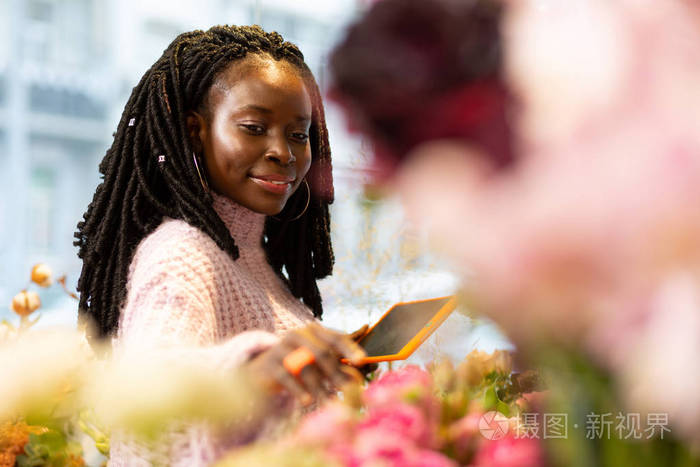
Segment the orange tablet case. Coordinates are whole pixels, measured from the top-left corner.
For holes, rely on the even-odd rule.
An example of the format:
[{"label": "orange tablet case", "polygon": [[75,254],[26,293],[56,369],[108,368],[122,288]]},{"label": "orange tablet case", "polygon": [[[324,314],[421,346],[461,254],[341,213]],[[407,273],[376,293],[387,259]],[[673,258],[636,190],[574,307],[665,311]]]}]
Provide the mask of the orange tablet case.
[{"label": "orange tablet case", "polygon": [[387,361],[403,360],[407,358],[434,332],[457,306],[457,298],[454,296],[446,296],[437,298],[397,303],[390,308],[368,331],[365,335],[358,343],[361,347],[367,337],[370,336],[380,323],[398,309],[407,305],[426,304],[444,302],[412,338],[397,352],[384,355],[369,355],[363,360],[363,364]]},{"label": "orange tablet case", "polygon": [[[358,366],[370,363],[386,361],[404,360],[410,356],[442,323],[457,306],[457,299],[454,295],[430,299],[396,303],[369,329],[363,338],[358,341],[359,346],[363,346],[363,342],[382,324],[384,320],[397,310],[411,306],[421,305],[428,306],[435,305],[436,311],[428,317],[426,323],[420,322],[420,327],[410,340],[396,352],[384,355],[367,355]],[[311,364],[315,359],[313,353],[304,346],[287,355],[282,362],[284,366],[292,375],[298,375],[306,365]],[[349,363],[346,359],[342,359],[342,363]]]}]

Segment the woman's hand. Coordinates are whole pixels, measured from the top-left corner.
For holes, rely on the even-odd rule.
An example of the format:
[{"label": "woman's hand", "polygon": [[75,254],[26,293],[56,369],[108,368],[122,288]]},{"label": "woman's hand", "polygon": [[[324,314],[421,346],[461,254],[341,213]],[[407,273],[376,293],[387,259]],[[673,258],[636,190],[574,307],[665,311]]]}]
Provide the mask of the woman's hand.
[{"label": "woman's hand", "polygon": [[369,325],[365,324],[364,325],[355,331],[349,334],[348,335],[348,336],[351,340],[355,342],[359,342],[362,338],[364,338],[367,333],[369,329]]},{"label": "woman's hand", "polygon": [[[344,358],[355,364],[359,364],[365,355],[364,351],[357,345],[349,335],[343,334],[325,328],[313,322],[305,327],[288,332],[279,343],[253,359],[246,365],[253,379],[269,391],[287,390],[304,405],[308,405],[333,393],[352,380],[362,380],[362,375],[352,367],[341,363],[340,359]],[[303,367],[296,377],[284,366],[284,358],[299,348],[307,348],[313,355],[313,361]]]},{"label": "woman's hand", "polygon": [[[356,367],[358,371],[362,374],[363,378],[368,381],[370,380],[371,376],[378,368],[378,363],[366,363]],[[361,328],[347,335],[352,341],[356,342],[360,342],[365,336],[369,330],[369,325],[365,324]]]}]

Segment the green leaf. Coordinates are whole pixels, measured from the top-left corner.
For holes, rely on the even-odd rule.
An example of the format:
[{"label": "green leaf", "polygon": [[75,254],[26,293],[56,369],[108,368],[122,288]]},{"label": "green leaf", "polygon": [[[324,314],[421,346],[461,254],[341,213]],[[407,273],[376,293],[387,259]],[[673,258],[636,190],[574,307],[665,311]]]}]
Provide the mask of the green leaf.
[{"label": "green leaf", "polygon": [[484,394],[483,404],[485,411],[495,410],[499,401],[498,397],[497,397],[495,389],[491,386],[492,387],[487,388]]},{"label": "green leaf", "polygon": [[511,412],[510,408],[507,404],[502,401],[498,400],[497,404],[496,405],[496,410],[503,414],[504,416],[509,417],[510,417]]}]

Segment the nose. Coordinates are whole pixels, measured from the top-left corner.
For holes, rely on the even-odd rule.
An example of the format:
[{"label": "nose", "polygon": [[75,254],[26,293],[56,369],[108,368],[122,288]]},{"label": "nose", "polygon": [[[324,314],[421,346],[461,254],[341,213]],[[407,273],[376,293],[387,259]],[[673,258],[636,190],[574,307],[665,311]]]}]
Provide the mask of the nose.
[{"label": "nose", "polygon": [[285,136],[284,138],[275,138],[272,142],[265,155],[265,159],[272,162],[282,165],[290,165],[297,161]]}]

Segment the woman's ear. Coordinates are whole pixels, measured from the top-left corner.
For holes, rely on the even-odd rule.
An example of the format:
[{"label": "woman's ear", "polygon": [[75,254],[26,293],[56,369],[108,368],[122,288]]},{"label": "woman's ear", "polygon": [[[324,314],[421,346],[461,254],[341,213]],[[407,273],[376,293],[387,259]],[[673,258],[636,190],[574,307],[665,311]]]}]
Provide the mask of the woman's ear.
[{"label": "woman's ear", "polygon": [[202,115],[194,111],[190,111],[187,115],[186,120],[188,134],[192,148],[195,153],[200,154],[203,152],[203,140],[207,130],[206,121]]}]

